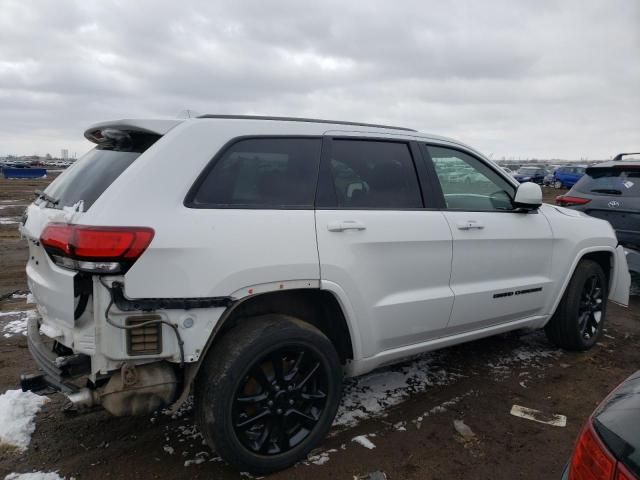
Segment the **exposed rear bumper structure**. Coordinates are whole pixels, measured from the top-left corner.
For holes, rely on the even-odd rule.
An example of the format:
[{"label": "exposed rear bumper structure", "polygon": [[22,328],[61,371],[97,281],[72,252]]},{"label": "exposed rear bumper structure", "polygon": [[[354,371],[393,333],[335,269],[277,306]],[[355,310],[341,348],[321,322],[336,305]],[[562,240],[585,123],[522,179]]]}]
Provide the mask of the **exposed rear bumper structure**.
[{"label": "exposed rear bumper structure", "polygon": [[90,370],[90,357],[82,354],[76,354],[61,356],[53,352],[54,342],[46,337],[40,336],[38,318],[33,316],[28,319],[27,328],[27,341],[29,350],[40,371],[39,373],[21,375],[21,387],[23,391],[32,391],[36,393],[44,393],[52,390],[67,394],[71,394],[81,389],[73,381],[88,374]]},{"label": "exposed rear bumper structure", "polygon": [[[140,365],[124,364],[118,374],[105,376],[99,386],[87,384],[91,368],[91,358],[87,355],[69,353],[67,348],[57,345],[55,341],[39,333],[39,318],[31,317],[28,321],[27,330],[29,351],[39,368],[39,373],[21,375],[21,387],[23,391],[46,394],[53,392],[64,393],[73,406],[79,410],[84,410],[100,405],[113,414],[119,416],[150,413],[171,403],[176,396],[178,381],[174,366],[167,362],[162,361]],[[61,351],[67,354],[56,353]]]}]

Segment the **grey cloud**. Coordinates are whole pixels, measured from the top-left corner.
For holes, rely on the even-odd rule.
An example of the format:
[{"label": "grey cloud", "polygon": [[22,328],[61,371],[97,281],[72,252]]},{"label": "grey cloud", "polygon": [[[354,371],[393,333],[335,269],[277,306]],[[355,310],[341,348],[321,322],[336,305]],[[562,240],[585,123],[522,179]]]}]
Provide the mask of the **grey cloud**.
[{"label": "grey cloud", "polygon": [[91,122],[123,116],[172,116],[186,108],[204,112],[277,114],[394,123],[458,138],[493,156],[582,157],[603,158],[621,150],[640,147],[638,125],[640,118],[640,4],[635,0],[607,2],[601,0],[439,1],[298,2],[293,0],[272,2],[166,2],[146,0],[133,2],[60,2],[5,0],[0,25],[0,153],[57,153],[61,147],[80,152],[89,148],[81,133]]}]

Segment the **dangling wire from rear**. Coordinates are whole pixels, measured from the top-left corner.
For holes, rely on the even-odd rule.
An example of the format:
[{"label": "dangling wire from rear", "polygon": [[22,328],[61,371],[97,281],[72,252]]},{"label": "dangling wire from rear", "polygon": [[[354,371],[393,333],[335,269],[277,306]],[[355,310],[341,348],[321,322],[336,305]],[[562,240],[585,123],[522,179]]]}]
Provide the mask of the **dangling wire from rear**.
[{"label": "dangling wire from rear", "polygon": [[173,329],[177,340],[180,352],[180,367],[183,368],[185,362],[184,347],[184,343],[180,335],[177,325],[163,319],[151,320],[134,325],[126,326],[128,325],[119,325],[112,320],[109,315],[110,310],[114,303],[113,298],[112,288],[105,283],[100,276],[99,280],[102,285],[110,292],[110,300],[105,312],[105,318],[108,324],[116,328],[126,330],[136,329],[150,325],[161,323],[166,325]]}]

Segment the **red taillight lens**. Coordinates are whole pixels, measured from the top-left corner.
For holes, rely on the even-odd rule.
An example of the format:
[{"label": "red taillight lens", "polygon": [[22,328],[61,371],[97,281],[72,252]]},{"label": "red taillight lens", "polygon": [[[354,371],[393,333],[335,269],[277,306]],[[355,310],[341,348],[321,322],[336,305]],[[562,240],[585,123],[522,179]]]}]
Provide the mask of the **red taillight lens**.
[{"label": "red taillight lens", "polygon": [[41,236],[42,245],[56,263],[64,267],[90,271],[100,271],[112,273],[124,271],[134,263],[150,244],[154,236],[154,230],[146,227],[100,227],[51,223],[45,228]]},{"label": "red taillight lens", "polygon": [[584,198],[565,195],[561,195],[556,197],[556,204],[561,206],[582,205],[589,203],[592,200]]},{"label": "red taillight lens", "polygon": [[583,429],[578,439],[571,462],[570,474],[569,476],[570,480],[614,480],[614,475],[616,467],[616,459],[610,454],[593,429],[589,420]]},{"label": "red taillight lens", "polygon": [[119,259],[121,258],[130,260],[138,258],[151,242],[154,232],[150,229],[130,228],[132,227],[107,229],[103,228],[76,228],[73,243],[73,253],[75,257],[87,259]]}]

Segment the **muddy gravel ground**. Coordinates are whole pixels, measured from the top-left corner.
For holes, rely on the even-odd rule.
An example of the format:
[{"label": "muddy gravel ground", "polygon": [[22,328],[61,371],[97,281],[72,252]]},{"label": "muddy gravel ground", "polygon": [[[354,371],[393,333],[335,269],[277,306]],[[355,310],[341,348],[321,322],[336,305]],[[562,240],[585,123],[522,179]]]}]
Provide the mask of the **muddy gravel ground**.
[{"label": "muddy gravel ground", "polygon": [[[580,354],[563,352],[550,346],[541,332],[516,332],[435,352],[345,383],[345,396],[332,432],[307,461],[269,477],[276,479],[342,479],[365,478],[373,472],[384,472],[387,479],[558,479],[582,424],[600,400],[621,381],[640,367],[640,300],[634,296],[628,310],[610,304],[607,333],[592,351]],[[63,398],[55,393],[36,417],[36,430],[25,453],[0,446],[0,478],[11,472],[56,471],[70,479],[174,479],[178,478],[219,479],[248,477],[229,468],[204,443],[195,426],[189,404],[173,415],[165,412],[138,418],[114,418],[100,411],[70,417],[62,412]],[[0,295],[20,291],[0,303],[0,392],[18,388],[19,373],[35,371],[22,331],[26,313],[34,308],[25,301],[26,284],[23,270],[27,255],[25,243],[18,236],[17,223],[34,190],[46,186],[48,180],[0,180]],[[509,415],[514,404],[537,409],[547,414],[567,415],[567,427],[555,427]],[[559,191],[546,188],[545,197],[550,201]]]}]

